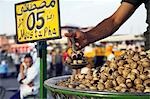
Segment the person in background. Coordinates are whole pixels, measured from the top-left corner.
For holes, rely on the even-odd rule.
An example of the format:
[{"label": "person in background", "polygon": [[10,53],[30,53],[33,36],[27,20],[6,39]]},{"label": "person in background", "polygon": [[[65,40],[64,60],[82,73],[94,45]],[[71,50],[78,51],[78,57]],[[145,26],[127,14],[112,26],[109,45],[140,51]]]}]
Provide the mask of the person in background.
[{"label": "person in background", "polygon": [[52,51],[48,53],[47,56],[47,67],[48,73],[48,77],[53,77],[53,72],[54,68],[52,62]]},{"label": "person in background", "polygon": [[[79,30],[74,33],[66,33],[65,36],[69,38],[75,38],[75,44],[78,49],[82,49],[83,48],[91,43],[95,43],[94,42],[102,39],[107,37],[111,35],[115,32],[121,27],[123,23],[125,23],[130,16],[134,13],[139,6],[143,3],[145,4],[145,7],[147,11],[147,18],[146,22],[148,25],[147,30],[144,34],[146,41],[145,39],[145,44],[146,50],[150,49],[150,18],[150,0],[122,0],[121,4],[117,10],[109,17],[105,19],[101,22],[95,27],[90,30],[85,32],[79,31]],[[71,42],[68,42],[69,46],[71,46]]]},{"label": "person in background", "polygon": [[61,76],[63,71],[63,61],[62,54],[60,50],[58,50],[56,51],[55,60],[55,64],[56,72],[56,76]]},{"label": "person in background", "polygon": [[8,66],[5,60],[3,60],[2,62],[1,60],[0,69],[0,78],[6,78],[7,77],[8,67]]},{"label": "person in background", "polygon": [[17,70],[16,75],[18,75],[20,69],[21,59],[20,55],[19,54],[18,50],[17,49],[13,55],[12,53],[12,56],[14,63],[16,67],[16,72]]},{"label": "person in background", "polygon": [[104,57],[105,53],[104,48],[103,46],[99,44],[100,45],[96,45],[96,47],[94,49],[95,55],[94,60],[94,64],[95,68],[99,66],[102,66],[103,65],[105,61],[104,62]]},{"label": "person in background", "polygon": [[110,61],[115,58],[114,51],[113,51],[107,56],[107,60]]},{"label": "person in background", "polygon": [[22,64],[20,66],[20,71],[18,76],[18,80],[20,84],[20,90],[14,95],[9,99],[23,99],[29,95],[34,95],[38,94],[39,88],[40,86],[39,81],[40,83],[39,77],[40,79],[39,74],[39,66],[40,58],[37,58],[36,62],[33,65],[33,60],[31,56],[29,55],[31,54],[27,54],[24,58],[24,60]]},{"label": "person in background", "polygon": [[[63,55],[63,63],[65,63],[65,62],[69,57],[69,53],[68,52],[69,48],[66,48],[64,51],[62,57]],[[64,70],[63,68],[64,72],[64,75],[70,75],[72,71],[68,66],[65,65],[67,64],[63,64],[64,66]]]},{"label": "person in background", "polygon": [[51,52],[52,56],[51,71],[51,74],[49,74],[53,77],[56,76],[56,72],[55,61],[56,52],[54,48]]}]

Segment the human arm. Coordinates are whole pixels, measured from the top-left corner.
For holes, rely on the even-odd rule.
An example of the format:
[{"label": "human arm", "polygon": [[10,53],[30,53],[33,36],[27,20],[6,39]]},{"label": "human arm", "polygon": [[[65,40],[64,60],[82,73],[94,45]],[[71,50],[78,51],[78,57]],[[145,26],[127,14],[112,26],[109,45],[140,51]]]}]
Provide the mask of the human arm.
[{"label": "human arm", "polygon": [[24,63],[23,62],[20,66],[20,76],[21,78],[19,79],[24,79],[25,78],[24,71],[24,65],[23,67]]},{"label": "human arm", "polygon": [[35,63],[29,68],[28,69],[27,75],[25,79],[23,80],[22,81],[23,84],[31,84],[29,83],[33,82],[33,80],[34,80],[37,75],[38,77],[39,72],[40,60],[40,58],[37,58]]},{"label": "human arm", "polygon": [[102,39],[111,35],[116,31],[117,31],[122,24],[133,14],[137,7],[132,4],[131,4],[127,2],[123,2],[114,14],[108,18],[99,23],[98,25],[89,31],[85,32],[78,31],[74,33],[66,33],[65,35],[70,38],[73,37],[74,37],[77,43],[76,46],[77,46],[79,50],[80,49],[84,47],[89,44],[101,39]]},{"label": "human arm", "polygon": [[37,71],[40,71],[34,68],[31,70],[30,69],[30,73],[29,71],[25,79],[22,80],[22,84],[28,84],[32,83],[34,79],[38,74],[39,72]]}]

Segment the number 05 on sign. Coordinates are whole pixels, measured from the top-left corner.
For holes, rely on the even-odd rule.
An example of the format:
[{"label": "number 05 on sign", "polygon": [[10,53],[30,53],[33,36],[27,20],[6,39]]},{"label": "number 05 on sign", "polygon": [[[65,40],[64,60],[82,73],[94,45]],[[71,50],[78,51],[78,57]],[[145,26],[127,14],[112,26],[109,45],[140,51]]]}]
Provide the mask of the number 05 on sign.
[{"label": "number 05 on sign", "polygon": [[18,43],[31,42],[40,40],[53,39],[59,38],[61,37],[60,32],[60,24],[59,7],[59,0],[38,0],[34,1],[29,1],[16,4],[15,5],[16,24],[17,39]]}]

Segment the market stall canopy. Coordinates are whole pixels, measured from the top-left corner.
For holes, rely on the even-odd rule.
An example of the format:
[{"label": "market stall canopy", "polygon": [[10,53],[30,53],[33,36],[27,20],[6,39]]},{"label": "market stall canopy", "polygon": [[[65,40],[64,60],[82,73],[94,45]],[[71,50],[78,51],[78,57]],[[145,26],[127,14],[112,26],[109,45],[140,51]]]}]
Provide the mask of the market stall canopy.
[{"label": "market stall canopy", "polygon": [[138,41],[144,41],[145,39],[143,35],[113,35],[111,36],[110,36],[104,39],[100,40],[100,42],[112,42],[125,41],[131,41],[129,40]]}]

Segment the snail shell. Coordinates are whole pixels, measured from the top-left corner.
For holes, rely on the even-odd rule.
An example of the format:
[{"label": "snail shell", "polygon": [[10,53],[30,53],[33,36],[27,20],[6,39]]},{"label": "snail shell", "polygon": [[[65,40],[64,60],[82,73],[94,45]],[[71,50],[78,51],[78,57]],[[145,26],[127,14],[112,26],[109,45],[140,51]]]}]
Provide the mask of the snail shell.
[{"label": "snail shell", "polygon": [[148,79],[144,81],[143,85],[146,87],[150,87],[150,79]]},{"label": "snail shell", "polygon": [[103,83],[98,83],[97,89],[98,88],[100,90],[104,90],[105,87]]},{"label": "snail shell", "polygon": [[117,78],[119,76],[119,72],[118,71],[114,71],[112,75],[114,77],[112,78]]},{"label": "snail shell", "polygon": [[127,58],[126,60],[128,64],[130,64],[134,62],[132,59]]},{"label": "snail shell", "polygon": [[140,60],[140,58],[138,54],[136,53],[132,59],[136,62]]},{"label": "snail shell", "polygon": [[142,64],[143,67],[150,67],[150,62],[148,61],[143,61]]},{"label": "snail shell", "polygon": [[124,72],[121,73],[123,73],[123,77],[126,78],[130,72],[132,70],[128,68],[124,68],[126,69],[122,71]]},{"label": "snail shell", "polygon": [[111,80],[107,80],[104,84],[106,89],[112,88],[113,85]]},{"label": "snail shell", "polygon": [[136,89],[132,88],[128,89],[131,91],[129,92],[136,92]]},{"label": "snail shell", "polygon": [[131,79],[127,79],[126,82],[127,87],[130,88],[133,86]]},{"label": "snail shell", "polygon": [[121,60],[116,64],[119,66],[123,66],[125,64],[125,60]]},{"label": "snail shell", "polygon": [[121,86],[117,86],[116,85],[115,90],[119,91],[123,88]]},{"label": "snail shell", "polygon": [[116,69],[118,68],[117,64],[115,62],[111,62],[113,63],[110,63],[110,67]]},{"label": "snail shell", "polygon": [[148,78],[148,76],[147,76],[143,74],[142,74],[138,77],[143,80],[149,79]]},{"label": "snail shell", "polygon": [[93,90],[97,90],[97,87],[93,86],[91,86],[90,89]]},{"label": "snail shell", "polygon": [[136,62],[132,62],[131,65],[131,67],[129,68],[133,69],[137,68],[138,64]]},{"label": "snail shell", "polygon": [[128,89],[124,88],[123,88],[119,91],[124,92],[128,92]]},{"label": "snail shell", "polygon": [[118,69],[118,73],[121,74],[122,74],[122,73],[124,69],[124,67],[120,66]]},{"label": "snail shell", "polygon": [[129,88],[133,87],[133,85],[131,81],[130,83],[126,83],[127,87]]},{"label": "snail shell", "polygon": [[107,80],[107,76],[103,73],[101,73],[100,78],[105,82]]},{"label": "snail shell", "polygon": [[122,87],[122,88],[126,88],[127,87],[126,84],[122,83],[118,85]]},{"label": "snail shell", "polygon": [[140,84],[137,84],[136,87],[137,90],[143,91],[144,90],[144,86]]},{"label": "snail shell", "polygon": [[76,86],[72,84],[69,84],[68,87],[71,88],[75,88]]},{"label": "snail shell", "polygon": [[139,65],[137,68],[138,72],[139,70],[141,75],[142,74],[144,69],[142,65]]},{"label": "snail shell", "polygon": [[115,88],[117,85],[117,84],[116,80],[113,80],[112,83]]},{"label": "snail shell", "polygon": [[116,80],[118,84],[125,83],[125,79],[121,76],[118,76],[116,79]]},{"label": "snail shell", "polygon": [[139,75],[139,71],[137,69],[133,69],[132,68],[131,73],[138,75]]},{"label": "snail shell", "polygon": [[140,79],[138,78],[134,80],[134,84],[137,85],[138,84],[142,84],[144,82]]},{"label": "snail shell", "polygon": [[127,77],[128,78],[132,80],[133,81],[135,79],[135,75],[133,73],[129,73]]},{"label": "snail shell", "polygon": [[83,87],[83,89],[87,87],[83,84],[81,84],[78,86],[82,89]]},{"label": "snail shell", "polygon": [[150,92],[150,87],[145,87],[147,88],[143,91],[146,92]]},{"label": "snail shell", "polygon": [[84,74],[80,74],[79,76],[78,74],[78,78],[81,80],[83,80],[85,76]]}]

